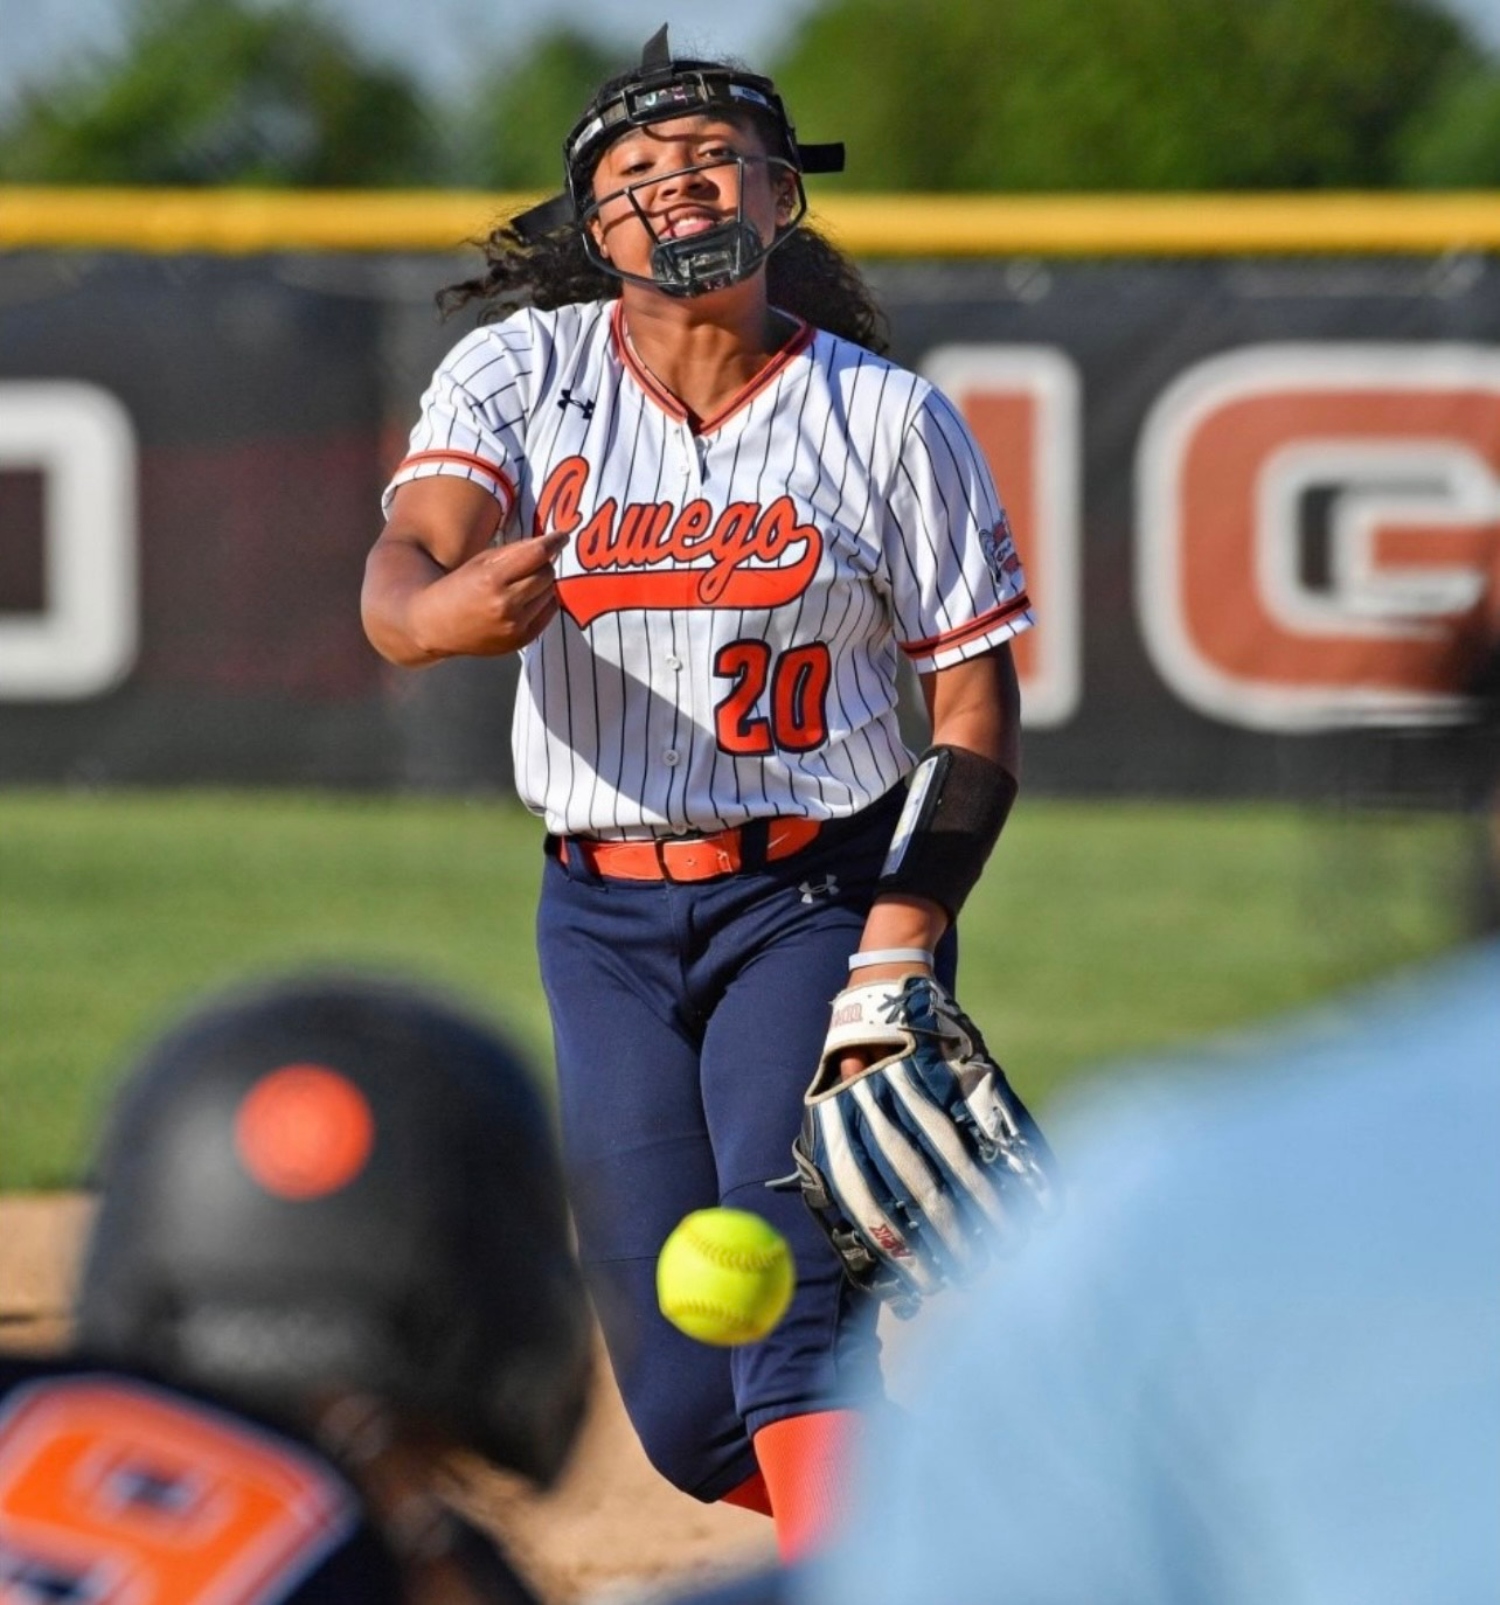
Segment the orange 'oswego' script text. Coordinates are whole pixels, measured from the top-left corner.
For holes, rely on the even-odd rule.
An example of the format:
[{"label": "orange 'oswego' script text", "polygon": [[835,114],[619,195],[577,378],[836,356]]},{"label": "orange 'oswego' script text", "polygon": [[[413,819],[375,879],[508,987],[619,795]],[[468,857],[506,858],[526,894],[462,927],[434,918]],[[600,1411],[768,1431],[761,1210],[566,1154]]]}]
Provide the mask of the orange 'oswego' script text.
[{"label": "orange 'oswego' script text", "polygon": [[591,470],[587,459],[574,455],[560,462],[544,483],[536,507],[535,534],[555,532],[572,535],[573,556],[583,572],[559,577],[557,586],[562,609],[582,628],[607,612],[628,608],[773,608],[799,597],[812,579],[822,555],[823,537],[815,525],[798,523],[792,498],[784,494],[769,503],[731,502],[716,515],[709,502],[697,497],[680,507],[672,502],[618,504],[607,498],[585,521],[582,506]]}]

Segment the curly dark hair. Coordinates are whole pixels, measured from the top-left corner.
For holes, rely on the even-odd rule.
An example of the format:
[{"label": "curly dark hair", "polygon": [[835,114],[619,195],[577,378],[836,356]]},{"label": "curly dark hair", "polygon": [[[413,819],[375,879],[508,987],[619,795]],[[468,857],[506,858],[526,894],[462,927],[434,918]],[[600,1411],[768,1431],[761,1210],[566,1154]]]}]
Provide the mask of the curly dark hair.
[{"label": "curly dark hair", "polygon": [[[528,242],[514,230],[512,217],[503,220],[485,237],[471,241],[484,253],[486,266],[480,275],[445,287],[436,298],[444,317],[474,302],[481,303],[480,323],[492,321],[525,304],[548,310],[576,302],[617,298],[621,282],[595,265],[586,253],[579,227],[569,226]],[[771,305],[800,317],[817,328],[849,340],[879,354],[889,349],[886,318],[854,263],[817,231],[802,225],[783,237],[767,260],[767,293]],[[748,109],[736,115],[759,130],[768,151],[788,153],[784,130],[769,117]],[[639,75],[635,69],[610,77],[597,89],[584,113],[584,119]],[[746,70],[737,60],[678,59],[674,64],[678,68]],[[579,191],[585,187],[608,140],[595,147],[573,179]]]},{"label": "curly dark hair", "polygon": [[[486,267],[480,275],[445,287],[436,298],[445,317],[475,302],[482,303],[480,322],[493,321],[526,304],[547,310],[576,302],[617,298],[621,282],[597,267],[586,254],[580,232],[571,226],[528,243],[517,234],[507,218],[486,237],[473,242],[485,253]],[[787,236],[766,261],[769,302],[818,328],[883,354],[888,348],[886,319],[855,265],[820,233],[803,225]]]}]

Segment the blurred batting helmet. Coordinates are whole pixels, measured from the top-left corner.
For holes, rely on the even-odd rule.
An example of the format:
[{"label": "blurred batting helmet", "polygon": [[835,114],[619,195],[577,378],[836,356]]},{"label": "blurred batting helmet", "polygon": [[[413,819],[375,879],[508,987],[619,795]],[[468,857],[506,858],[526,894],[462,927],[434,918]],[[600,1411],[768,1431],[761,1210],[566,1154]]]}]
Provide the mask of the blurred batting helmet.
[{"label": "blurred batting helmet", "polygon": [[[716,62],[672,57],[665,25],[645,44],[639,68],[607,82],[594,97],[563,143],[566,192],[512,220],[520,237],[530,241],[568,224],[579,227],[588,257],[602,271],[682,297],[696,296],[748,278],[802,221],[808,209],[801,174],[843,171],[843,144],[802,145],[771,79]],[[662,239],[636,196],[634,185],[596,199],[592,186],[593,174],[604,151],[627,131],[694,113],[749,115],[768,136],[768,163],[790,174],[795,188],[795,211],[768,245],[744,216],[744,157],[734,158],[741,177],[737,217],[685,239]],[[625,195],[654,240],[651,279],[623,272],[603,255],[587,225],[603,203]],[[725,164],[717,160],[680,171],[688,172]],[[655,185],[674,175],[653,175],[648,183]]]},{"label": "blurred batting helmet", "polygon": [[79,1309],[79,1346],[92,1355],[142,1365],[283,1416],[303,1416],[316,1399],[351,1391],[384,1399],[399,1418],[430,1427],[543,1484],[560,1471],[581,1419],[591,1353],[584,1292],[571,1248],[560,1166],[545,1109],[529,1074],[497,1037],[438,999],[391,982],[335,977],[285,981],[207,1005],[149,1049],[117,1101],[101,1156],[99,1207],[85,1262]]}]

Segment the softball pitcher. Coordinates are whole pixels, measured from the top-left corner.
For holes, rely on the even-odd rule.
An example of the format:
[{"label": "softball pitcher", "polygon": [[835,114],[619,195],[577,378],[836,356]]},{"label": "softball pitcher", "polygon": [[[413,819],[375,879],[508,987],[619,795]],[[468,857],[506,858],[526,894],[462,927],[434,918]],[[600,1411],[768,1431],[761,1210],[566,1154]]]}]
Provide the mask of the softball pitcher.
[{"label": "softball pitcher", "polygon": [[[853,267],[808,227],[802,173],[840,170],[842,146],[801,144],[770,80],[731,66],[672,57],[662,28],[634,69],[603,84],[564,143],[565,192],[491,234],[484,275],[449,292],[491,316],[442,361],[385,502],[387,522],[368,563],[362,610],[370,640],[393,663],[416,666],[458,654],[522,654],[513,743],[520,794],[548,832],[538,931],[580,1245],[624,1400],[651,1460],[680,1489],[773,1514],[782,1551],[795,1554],[839,1508],[841,1443],[875,1380],[878,1295],[909,1309],[1017,1230],[1051,1192],[1046,1145],[952,997],[956,914],[979,875],[1018,788],[1020,706],[1008,640],[1033,622],[1021,567],[984,460],[953,406],[926,381],[882,358],[879,314]],[[790,1313],[768,1339],[730,1351],[693,1344],[656,1310],[653,1265],[681,1216],[714,1203],[750,1208],[770,1219],[793,1243],[799,1278]],[[902,743],[897,717],[899,654],[920,674],[933,743],[919,761]]]}]

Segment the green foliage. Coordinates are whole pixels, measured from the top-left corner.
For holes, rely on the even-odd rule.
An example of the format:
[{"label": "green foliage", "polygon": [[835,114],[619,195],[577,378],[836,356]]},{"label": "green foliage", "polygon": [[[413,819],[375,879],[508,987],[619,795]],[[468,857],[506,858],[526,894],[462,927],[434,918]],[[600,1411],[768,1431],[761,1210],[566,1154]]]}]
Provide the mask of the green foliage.
[{"label": "green foliage", "polygon": [[[516,805],[436,799],[165,792],[92,795],[0,792],[0,999],[0,1189],[76,1184],[115,1070],[141,1041],[205,989],[298,965],[340,963],[395,968],[439,982],[500,1017],[544,1065],[550,1038],[535,956],[533,911],[542,860],[540,824]],[[1024,800],[965,913],[961,994],[1027,1095],[1044,1106],[1067,1081],[1118,1056],[1192,1041],[1203,1033],[1272,1014],[1432,952],[1461,938],[1465,831],[1456,818],[1371,816],[1255,806],[1151,806]]]},{"label": "green foliage", "polygon": [[600,82],[623,68],[620,54],[590,41],[575,30],[563,29],[543,35],[518,65],[513,59],[495,68],[481,83],[473,99],[477,150],[473,171],[476,182],[497,189],[556,189],[562,187],[562,143]]},{"label": "green foliage", "polygon": [[1453,80],[1419,119],[1408,129],[1400,150],[1400,176],[1402,183],[1413,188],[1500,188],[1500,71],[1493,68],[1466,73]]},{"label": "green foliage", "polygon": [[[1435,0],[998,0],[825,0],[806,12],[774,72],[807,140],[846,139],[852,163],[838,190],[1222,190],[1479,186],[1500,184],[1500,67]],[[343,185],[458,184],[545,191],[560,183],[560,145],[591,91],[636,52],[569,28],[552,30],[478,72],[473,89],[429,111],[406,69],[378,65],[307,0],[135,0],[128,40],[119,57],[32,88],[0,128],[0,182]]]},{"label": "green foliage", "polygon": [[22,182],[148,184],[351,185],[425,182],[432,178],[435,138],[413,86],[401,72],[363,62],[348,38],[294,1],[267,9],[238,0],[139,0],[121,60],[30,92],[0,142],[0,178]]},{"label": "green foliage", "polygon": [[1067,190],[1266,189],[1320,187],[1378,188],[1396,182],[1402,133],[1456,71],[1483,72],[1481,58],[1456,21],[1419,0],[1091,0],[1087,7],[1058,8],[1054,0],[837,0],[807,18],[776,74],[809,139],[844,136],[854,153],[848,184],[874,189]]}]

